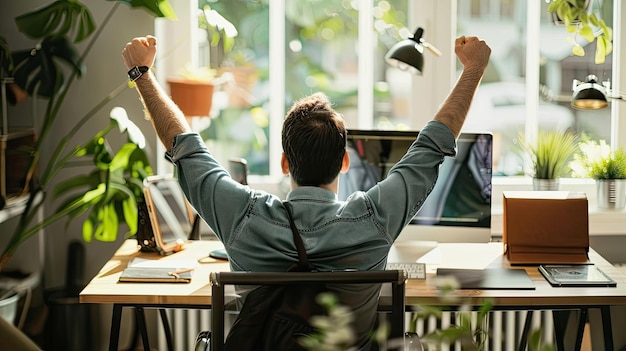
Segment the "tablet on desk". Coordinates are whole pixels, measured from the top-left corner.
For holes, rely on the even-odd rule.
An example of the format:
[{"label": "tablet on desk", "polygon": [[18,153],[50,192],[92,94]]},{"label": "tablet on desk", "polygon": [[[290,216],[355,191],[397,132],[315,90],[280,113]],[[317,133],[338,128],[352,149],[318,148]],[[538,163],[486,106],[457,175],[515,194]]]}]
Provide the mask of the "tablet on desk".
[{"label": "tablet on desk", "polygon": [[582,264],[578,265],[539,265],[539,271],[552,286],[559,287],[616,287],[617,283],[596,266],[592,264]]},{"label": "tablet on desk", "polygon": [[183,244],[188,240],[188,236],[192,230],[195,214],[188,202],[177,180],[170,175],[163,176],[149,176],[144,181],[143,191],[149,218],[154,236],[155,245],[158,252],[164,255],[179,251],[183,248]]}]

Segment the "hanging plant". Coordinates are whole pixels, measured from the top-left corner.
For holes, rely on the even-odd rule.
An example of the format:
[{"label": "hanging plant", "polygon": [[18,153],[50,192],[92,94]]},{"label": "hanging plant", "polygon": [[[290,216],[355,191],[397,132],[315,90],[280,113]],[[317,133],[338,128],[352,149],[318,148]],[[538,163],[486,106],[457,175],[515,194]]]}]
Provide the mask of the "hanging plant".
[{"label": "hanging plant", "polygon": [[566,39],[572,44],[572,54],[576,56],[584,56],[585,52],[584,47],[576,40],[579,35],[590,43],[596,42],[595,63],[600,64],[605,63],[605,57],[609,55],[612,51],[612,28],[606,25],[604,21],[591,11],[594,0],[551,0],[548,6],[548,11],[553,17],[555,23],[564,25],[568,33],[574,34]]}]

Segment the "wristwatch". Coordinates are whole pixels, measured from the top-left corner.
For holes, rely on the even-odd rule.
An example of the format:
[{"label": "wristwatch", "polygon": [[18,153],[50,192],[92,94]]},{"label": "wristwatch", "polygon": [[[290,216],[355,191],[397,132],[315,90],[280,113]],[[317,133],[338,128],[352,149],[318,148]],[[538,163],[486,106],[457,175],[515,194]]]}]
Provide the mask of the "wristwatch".
[{"label": "wristwatch", "polygon": [[140,78],[143,74],[149,71],[149,67],[145,66],[133,66],[128,72],[128,76],[131,81],[135,81]]}]

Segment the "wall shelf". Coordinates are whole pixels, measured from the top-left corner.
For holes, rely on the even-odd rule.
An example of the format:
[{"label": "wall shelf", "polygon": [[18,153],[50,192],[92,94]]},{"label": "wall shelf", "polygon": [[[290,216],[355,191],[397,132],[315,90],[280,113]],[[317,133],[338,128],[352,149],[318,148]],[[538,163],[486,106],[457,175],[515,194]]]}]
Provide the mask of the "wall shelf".
[{"label": "wall shelf", "polygon": [[[7,203],[3,209],[0,209],[0,223],[4,222],[8,220],[13,217],[18,216],[23,212],[26,206],[27,202],[29,198],[29,194],[25,194],[27,195],[23,195],[6,199]],[[34,205],[38,204],[42,198],[41,194],[38,194]]]}]

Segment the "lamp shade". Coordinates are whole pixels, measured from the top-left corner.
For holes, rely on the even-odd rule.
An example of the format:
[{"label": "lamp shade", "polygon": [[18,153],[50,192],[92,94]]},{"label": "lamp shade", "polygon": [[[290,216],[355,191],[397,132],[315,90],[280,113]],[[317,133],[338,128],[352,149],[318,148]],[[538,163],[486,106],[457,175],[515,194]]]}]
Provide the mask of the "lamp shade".
[{"label": "lamp shade", "polygon": [[588,75],[583,83],[574,79],[574,85],[571,103],[572,107],[579,109],[586,110],[601,109],[608,106],[606,91],[605,87],[598,83],[598,78],[594,75]]},{"label": "lamp shade", "polygon": [[424,53],[424,49],[422,42],[423,29],[420,26],[416,31],[412,38],[405,39],[397,43],[389,50],[385,56],[385,59],[388,64],[399,69],[409,71],[415,74],[422,74],[424,62],[423,51]]}]

